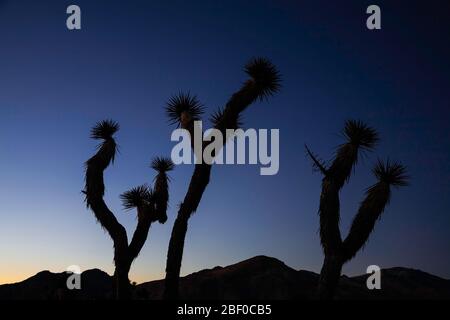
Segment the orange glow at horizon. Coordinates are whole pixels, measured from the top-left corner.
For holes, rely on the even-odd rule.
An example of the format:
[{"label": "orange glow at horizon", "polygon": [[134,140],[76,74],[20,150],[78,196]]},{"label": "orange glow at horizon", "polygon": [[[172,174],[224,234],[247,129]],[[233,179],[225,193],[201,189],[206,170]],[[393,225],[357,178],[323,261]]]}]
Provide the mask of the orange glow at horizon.
[{"label": "orange glow at horizon", "polygon": [[[33,276],[42,271],[48,270],[53,273],[61,273],[66,271],[57,267],[53,268],[41,268],[33,266],[20,266],[8,267],[2,266],[0,269],[0,285],[18,283],[16,282],[21,282]],[[154,272],[150,275],[146,272],[141,270],[133,272],[132,270],[129,277],[131,282],[142,283],[154,280],[164,279],[164,272]],[[113,273],[109,270],[105,270],[102,266],[97,268],[106,272],[111,275]],[[94,268],[88,268],[86,269],[81,269],[84,271]]]}]

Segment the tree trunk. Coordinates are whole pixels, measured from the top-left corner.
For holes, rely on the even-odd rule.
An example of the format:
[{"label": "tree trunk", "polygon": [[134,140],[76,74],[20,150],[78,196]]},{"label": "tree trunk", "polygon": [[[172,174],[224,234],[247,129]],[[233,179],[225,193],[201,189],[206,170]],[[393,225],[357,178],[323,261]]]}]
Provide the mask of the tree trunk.
[{"label": "tree trunk", "polygon": [[172,231],[167,257],[164,299],[175,300],[179,298],[179,290],[178,286],[185,239],[188,225],[188,221],[192,213],[196,211],[205,190],[209,182],[211,170],[211,165],[210,165],[204,163],[196,165],[188,190],[183,202],[180,206]]},{"label": "tree trunk", "polygon": [[168,251],[166,266],[166,275],[165,282],[164,299],[169,300],[177,300],[179,297],[179,278],[183,254],[184,244],[187,231],[189,215],[183,213],[181,208],[175,221],[170,240]]},{"label": "tree trunk", "polygon": [[330,255],[325,257],[323,265],[321,271],[319,279],[318,292],[318,298],[321,300],[329,300],[333,299],[335,292],[339,282],[340,277],[343,264],[343,261],[341,257],[337,255]]},{"label": "tree trunk", "polygon": [[115,264],[114,283],[114,287],[113,287],[116,300],[127,300],[131,299],[131,289],[129,280],[128,276],[131,265],[127,255],[128,247],[125,243],[117,244],[116,242],[115,247],[115,251],[114,260]]},{"label": "tree trunk", "polygon": [[114,284],[115,298],[118,300],[127,300],[131,299],[131,286],[129,281],[128,274],[129,270],[127,270],[126,266],[122,266],[124,267],[116,267],[115,273],[114,276]]}]

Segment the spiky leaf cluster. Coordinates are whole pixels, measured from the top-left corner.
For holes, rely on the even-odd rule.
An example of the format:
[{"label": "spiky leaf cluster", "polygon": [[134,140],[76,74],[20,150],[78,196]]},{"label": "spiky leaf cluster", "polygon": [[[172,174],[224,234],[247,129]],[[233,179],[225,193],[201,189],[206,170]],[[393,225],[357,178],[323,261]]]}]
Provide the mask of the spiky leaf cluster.
[{"label": "spiky leaf cluster", "polygon": [[377,131],[373,128],[367,125],[359,120],[347,120],[343,132],[344,137],[346,138],[348,142],[363,149],[369,150],[374,148],[379,141],[379,137]]},{"label": "spiky leaf cluster", "polygon": [[260,99],[264,99],[269,97],[278,92],[281,86],[281,76],[279,72],[276,68],[268,59],[264,58],[255,58],[248,62],[244,69],[247,74],[253,79],[259,91],[258,95]]},{"label": "spiky leaf cluster", "polygon": [[153,159],[150,166],[155,170],[160,173],[165,173],[174,169],[174,164],[170,158],[161,157],[157,157]]},{"label": "spiky leaf cluster", "polygon": [[201,116],[204,111],[204,107],[200,102],[195,95],[191,95],[190,93],[186,93],[180,92],[180,93],[170,98],[166,106],[166,113],[168,117],[171,124],[176,124],[181,122],[183,113],[187,113],[191,118],[192,121],[200,120]]},{"label": "spiky leaf cluster", "polygon": [[407,186],[408,184],[409,177],[406,172],[406,167],[400,163],[396,162],[391,162],[388,160],[385,162],[378,160],[373,170],[373,173],[377,178],[380,182],[384,182],[390,185],[395,186]]},{"label": "spiky leaf cluster", "polygon": [[236,117],[237,116],[226,118],[225,117],[224,112],[225,108],[220,108],[214,112],[213,113],[210,117],[210,122],[212,123],[213,127],[220,130],[231,129],[237,129],[241,127],[243,123],[241,114],[240,114]]},{"label": "spiky leaf cluster", "polygon": [[105,140],[113,138],[112,137],[119,129],[120,128],[119,123],[112,120],[104,120],[96,123],[94,127],[91,130],[90,137],[93,139],[97,139],[97,140],[101,139]]},{"label": "spiky leaf cluster", "polygon": [[140,185],[142,186],[135,187],[130,190],[123,193],[120,197],[122,201],[123,207],[127,210],[134,208],[139,207],[150,204],[154,201],[154,195],[152,190],[146,185]]}]

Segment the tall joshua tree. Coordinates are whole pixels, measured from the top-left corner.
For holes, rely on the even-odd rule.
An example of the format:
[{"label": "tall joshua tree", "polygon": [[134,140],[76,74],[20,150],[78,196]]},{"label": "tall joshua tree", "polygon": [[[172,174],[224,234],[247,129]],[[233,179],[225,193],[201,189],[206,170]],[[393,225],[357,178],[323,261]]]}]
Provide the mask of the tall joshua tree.
[{"label": "tall joshua tree", "polygon": [[87,207],[91,209],[97,219],[113,240],[114,246],[114,257],[115,269],[114,278],[115,298],[120,299],[128,299],[131,295],[131,289],[128,275],[133,261],[137,257],[146,241],[151,224],[156,221],[164,224],[167,219],[166,211],[168,199],[168,179],[167,172],[174,168],[171,159],[157,158],[152,162],[151,167],[157,171],[153,189],[145,185],[136,187],[126,192],[121,195],[124,208],[128,210],[136,208],[138,222],[130,243],[128,241],[126,230],[118,221],[106,204],[103,198],[105,189],[103,175],[104,171],[115,158],[117,146],[113,136],[119,129],[119,124],[110,120],[97,122],[91,131],[91,138],[102,141],[98,148],[97,153],[86,162],[85,183],[85,192]]},{"label": "tall joshua tree", "polygon": [[[223,109],[220,109],[212,115],[211,120],[215,128],[221,131],[224,137],[226,129],[236,129],[240,124],[240,115],[249,105],[256,101],[268,98],[278,91],[280,87],[280,75],[274,65],[269,61],[263,58],[257,58],[249,62],[244,69],[250,78],[244,83],[240,90],[233,94]],[[182,260],[185,238],[187,231],[189,218],[197,209],[210,178],[211,164],[196,164],[186,195],[179,207],[178,214],[173,227],[169,245],[166,266],[166,273],[164,299],[178,299],[179,278]],[[193,139],[194,121],[200,120],[203,110],[203,106],[196,97],[189,94],[180,93],[169,100],[166,109],[169,118],[173,124],[177,124],[191,133],[191,141],[193,146]],[[211,142],[204,142],[201,151]]]},{"label": "tall joshua tree", "polygon": [[372,171],[378,181],[367,189],[365,198],[360,205],[359,209],[353,220],[348,236],[342,241],[339,227],[340,213],[340,204],[339,193],[342,188],[349,180],[352,172],[358,161],[361,152],[373,150],[379,139],[376,131],[362,122],[350,120],[346,122],[343,132],[346,142],[338,147],[335,157],[329,167],[314,156],[307,146],[306,151],[313,161],[315,168],[323,174],[322,187],[319,210],[321,243],[325,257],[319,280],[318,291],[318,299],[332,299],[340,277],[343,264],[351,260],[365,244],[374,228],[375,224],[389,203],[391,195],[391,187],[407,186],[408,178],[405,167],[399,163],[387,161],[386,162],[378,161]]}]

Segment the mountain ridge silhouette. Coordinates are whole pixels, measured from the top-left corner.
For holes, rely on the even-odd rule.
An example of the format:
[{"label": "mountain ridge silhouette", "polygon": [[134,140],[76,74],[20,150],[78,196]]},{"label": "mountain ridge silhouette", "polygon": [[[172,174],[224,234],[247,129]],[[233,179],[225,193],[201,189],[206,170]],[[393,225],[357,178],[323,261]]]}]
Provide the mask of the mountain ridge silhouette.
[{"label": "mountain ridge silhouette", "polygon": [[[279,300],[294,299],[307,300],[314,299],[318,280],[318,274],[305,270],[295,270],[276,258],[264,256],[256,256],[225,267],[217,266],[210,269],[203,269],[181,278],[180,285],[180,299],[187,299],[228,300],[237,299]],[[366,286],[367,275],[360,275],[351,277],[343,275],[336,295],[337,299],[450,299],[450,280],[439,277],[417,269],[398,267],[381,269],[381,290],[368,290]],[[81,275],[82,290],[67,290],[66,285],[68,273],[55,273],[45,270],[23,281],[11,284],[0,285],[0,300],[100,300],[112,298],[112,277],[98,268],[84,271]],[[164,280],[154,280],[134,286],[134,299],[162,299]]]}]

